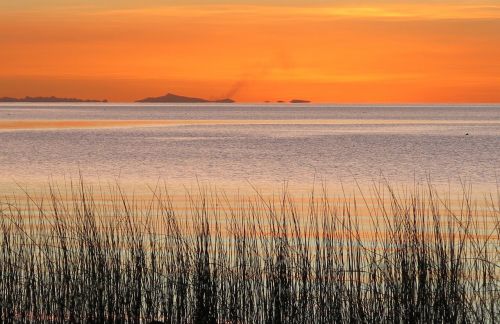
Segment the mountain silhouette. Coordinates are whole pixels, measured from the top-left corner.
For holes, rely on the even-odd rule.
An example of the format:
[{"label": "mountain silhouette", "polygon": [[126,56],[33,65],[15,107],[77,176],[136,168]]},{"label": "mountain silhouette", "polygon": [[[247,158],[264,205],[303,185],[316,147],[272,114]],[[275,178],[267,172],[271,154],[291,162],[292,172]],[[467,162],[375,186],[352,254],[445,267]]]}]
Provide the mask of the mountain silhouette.
[{"label": "mountain silhouette", "polygon": [[212,101],[200,98],[183,96],[178,95],[170,93],[167,93],[166,95],[158,97],[150,97],[138,100],[135,102],[148,103],[234,103],[234,100],[228,98],[224,99],[216,100],[212,100]]}]

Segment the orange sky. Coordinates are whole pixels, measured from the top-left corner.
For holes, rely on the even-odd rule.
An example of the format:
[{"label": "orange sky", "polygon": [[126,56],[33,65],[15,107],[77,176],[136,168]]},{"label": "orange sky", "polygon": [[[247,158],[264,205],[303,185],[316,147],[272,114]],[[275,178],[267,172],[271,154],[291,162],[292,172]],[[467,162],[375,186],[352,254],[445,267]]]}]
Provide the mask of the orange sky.
[{"label": "orange sky", "polygon": [[239,101],[257,101],[301,98],[321,102],[389,102],[500,102],[500,1],[337,1],[202,1],[109,1],[104,5],[98,0],[36,1],[22,0],[11,2],[0,0],[0,96],[58,96],[131,101],[148,96],[158,96],[168,92],[217,99],[228,96]]}]

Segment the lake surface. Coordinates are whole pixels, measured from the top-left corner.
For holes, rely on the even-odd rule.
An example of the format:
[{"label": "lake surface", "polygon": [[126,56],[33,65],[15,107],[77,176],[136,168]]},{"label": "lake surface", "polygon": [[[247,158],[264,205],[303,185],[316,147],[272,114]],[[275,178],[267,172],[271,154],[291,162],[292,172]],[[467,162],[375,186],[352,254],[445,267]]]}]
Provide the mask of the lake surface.
[{"label": "lake surface", "polygon": [[81,172],[86,179],[117,180],[127,183],[153,183],[159,179],[175,185],[188,185],[201,181],[234,187],[246,186],[250,183],[259,187],[280,186],[285,180],[295,187],[309,187],[315,182],[323,181],[328,184],[353,183],[368,184],[382,176],[394,183],[410,183],[424,180],[429,176],[434,184],[457,186],[464,180],[482,188],[494,189],[500,172],[500,106],[362,106],[294,105],[208,104],[202,105],[88,104],[0,104],[0,186],[7,188],[13,184],[34,185],[53,179],[74,178]]}]

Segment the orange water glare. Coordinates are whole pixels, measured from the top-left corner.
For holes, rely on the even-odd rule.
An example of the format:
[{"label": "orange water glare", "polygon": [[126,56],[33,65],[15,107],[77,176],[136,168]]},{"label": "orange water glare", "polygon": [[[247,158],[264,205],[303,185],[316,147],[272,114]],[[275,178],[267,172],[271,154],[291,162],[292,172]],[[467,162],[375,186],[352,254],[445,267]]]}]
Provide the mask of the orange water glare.
[{"label": "orange water glare", "polygon": [[[186,119],[188,120],[175,119],[170,120],[0,120],[0,131],[30,130],[45,129],[67,129],[102,128],[157,127],[176,126],[199,125],[210,125],[214,126],[221,125],[395,125],[427,125],[431,124],[442,125],[465,125],[470,124],[470,121],[464,120],[398,120],[397,121],[384,119],[372,120],[338,119],[323,119],[319,120],[311,119],[291,119],[269,120],[248,119],[234,120],[215,120],[217,119],[206,120]],[[492,120],[481,120],[480,123],[492,126],[496,126],[500,125],[500,121]]]}]

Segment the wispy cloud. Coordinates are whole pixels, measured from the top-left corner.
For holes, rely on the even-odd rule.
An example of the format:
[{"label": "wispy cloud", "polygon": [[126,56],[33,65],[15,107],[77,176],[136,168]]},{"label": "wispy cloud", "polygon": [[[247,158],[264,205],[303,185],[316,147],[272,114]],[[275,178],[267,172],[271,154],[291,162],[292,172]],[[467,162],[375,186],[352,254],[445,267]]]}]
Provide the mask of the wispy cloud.
[{"label": "wispy cloud", "polygon": [[87,12],[92,14],[122,16],[120,15],[193,17],[228,16],[262,18],[268,17],[287,18],[343,19],[347,18],[356,19],[403,19],[433,20],[444,19],[500,19],[500,5],[486,4],[447,4],[441,3],[431,4],[427,3],[413,4],[383,4],[372,3],[361,5],[345,5],[297,6],[249,5],[236,4],[230,5],[179,5],[144,7],[139,7],[123,9],[106,9]]},{"label": "wispy cloud", "polygon": [[303,3],[292,2],[284,5],[277,1],[271,1],[264,3],[260,1],[240,1],[231,3],[207,1],[201,3],[170,1],[166,2],[154,1],[143,2],[131,1],[124,3],[113,3],[71,1],[57,6],[51,5],[36,7],[32,5],[20,6],[9,6],[0,12],[0,16],[12,14],[37,14],[37,16],[81,16],[85,17],[94,16],[116,18],[125,17],[173,17],[178,19],[187,18],[220,17],[240,19],[345,19],[386,20],[427,20],[460,19],[468,20],[479,19],[500,19],[500,4],[495,1],[458,1],[454,2],[442,1],[422,1],[414,3],[398,1],[386,2],[364,0],[354,3],[343,1],[322,1],[320,5],[315,1]]}]

